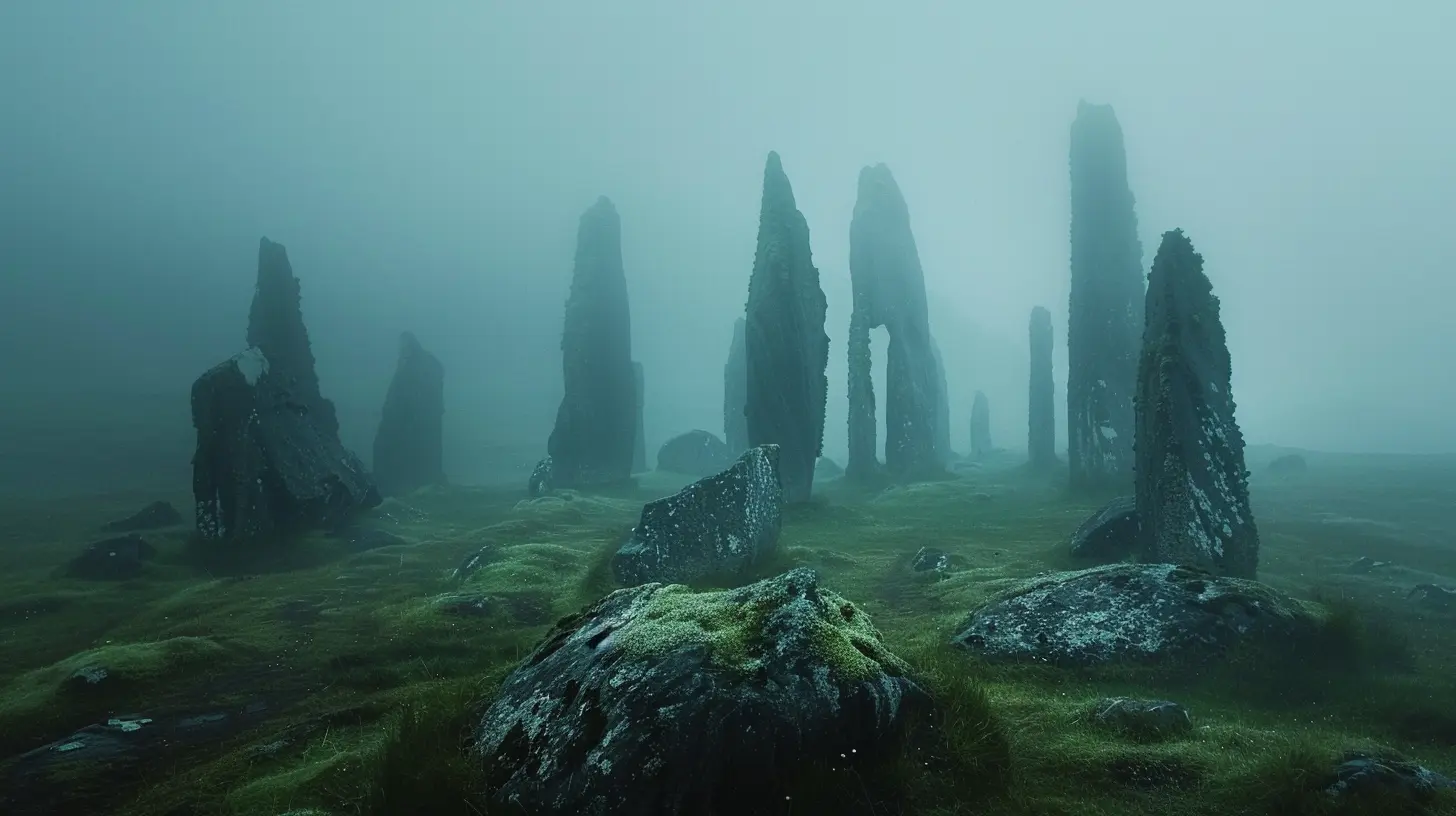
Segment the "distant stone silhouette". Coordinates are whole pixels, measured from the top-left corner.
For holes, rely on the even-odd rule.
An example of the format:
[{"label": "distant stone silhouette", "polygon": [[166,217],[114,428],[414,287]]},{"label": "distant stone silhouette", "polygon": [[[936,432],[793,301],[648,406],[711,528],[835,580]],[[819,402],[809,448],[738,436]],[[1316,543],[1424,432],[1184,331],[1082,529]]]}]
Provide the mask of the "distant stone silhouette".
[{"label": "distant stone silhouette", "polygon": [[641,473],[650,470],[647,460],[644,421],[645,395],[645,386],[644,371],[642,363],[633,361],[633,367],[636,403],[636,425],[632,469],[632,473]]},{"label": "distant stone silhouette", "polygon": [[823,331],[827,305],[812,258],[807,222],[796,206],[792,188],[777,153],[770,153],[766,162],[757,246],[746,309],[745,342],[747,366],[746,418],[750,445],[778,444],[780,451],[780,475],[787,503],[806,502],[811,495],[815,462],[821,453],[827,393],[828,336]]},{"label": "distant stone silhouette", "polygon": [[1127,485],[1133,476],[1133,406],[1143,314],[1144,282],[1133,195],[1128,185],[1123,134],[1111,106],[1090,104],[1081,101],[1071,132],[1071,282],[1068,333],[1068,453],[1072,487],[1079,489]]},{"label": "distant stone silhouette", "polygon": [[247,335],[251,348],[210,369],[194,382],[191,394],[192,420],[198,436],[193,462],[193,488],[198,536],[206,541],[242,541],[266,538],[302,529],[339,527],[360,510],[378,504],[381,498],[361,462],[339,442],[334,406],[321,396],[308,337],[301,315],[299,282],[294,276],[283,246],[261,239],[257,283]]},{"label": "distant stone silhouette", "polygon": [[621,222],[614,205],[603,196],[580,219],[574,271],[565,316],[562,342],[564,394],[548,444],[553,487],[568,488],[624,482],[631,477],[637,427],[636,388],[631,348],[629,304],[621,254]]},{"label": "distant stone silhouette", "polygon": [[1030,357],[1030,373],[1028,415],[1028,443],[1029,459],[1032,465],[1039,468],[1055,465],[1057,461],[1055,449],[1055,388],[1052,363],[1054,339],[1050,311],[1039,306],[1032,309],[1029,325]]},{"label": "distant stone silhouette", "polygon": [[1140,530],[1140,556],[1144,561],[1194,566],[1232,577],[1253,578],[1257,568],[1259,538],[1249,501],[1243,438],[1234,416],[1235,404],[1230,390],[1231,364],[1217,299],[1203,270],[1203,259],[1180,229],[1164,233],[1150,276],[1146,307],[1147,321],[1139,370],[1137,400],[1136,501]]},{"label": "distant stone silhouette", "polygon": [[373,447],[373,475],[382,495],[399,495],[427,485],[444,484],[443,453],[444,367],[435,356],[423,348],[411,332],[403,332],[400,338],[396,370],[387,393]]},{"label": "distant stone silhouette", "polygon": [[858,197],[850,230],[850,270],[854,300],[850,324],[849,357],[849,460],[845,470],[851,478],[861,478],[877,470],[875,408],[869,349],[869,331],[884,325],[889,335],[886,372],[886,468],[897,476],[910,477],[940,470],[942,462],[937,421],[941,392],[929,324],[924,278],[905,201],[887,165],[881,164],[860,171]]},{"label": "distant stone silhouette", "polygon": [[740,316],[735,322],[733,340],[724,369],[724,440],[735,457],[749,448],[747,421],[745,411],[747,400],[747,375],[746,320]]},{"label": "distant stone silhouette", "polygon": [[935,368],[937,387],[937,396],[935,414],[935,443],[938,463],[948,464],[955,456],[950,442],[951,434],[951,426],[948,384],[946,371],[938,345],[932,336],[931,343],[931,352]]},{"label": "distant stone silhouette", "polygon": [[990,431],[989,401],[983,391],[976,391],[974,397],[971,418],[971,454],[974,459],[982,459],[993,451]]}]

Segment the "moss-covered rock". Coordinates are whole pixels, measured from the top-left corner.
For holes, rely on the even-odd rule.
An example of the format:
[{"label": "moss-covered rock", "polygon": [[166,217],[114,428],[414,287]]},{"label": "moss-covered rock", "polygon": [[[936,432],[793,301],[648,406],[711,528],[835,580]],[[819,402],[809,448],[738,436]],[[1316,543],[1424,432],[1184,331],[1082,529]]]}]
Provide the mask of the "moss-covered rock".
[{"label": "moss-covered rock", "polygon": [[732,591],[694,592],[684,586],[653,584],[617,591],[585,611],[563,620],[507,680],[477,731],[477,750],[486,764],[492,796],[542,814],[644,812],[726,812],[721,808],[752,806],[734,797],[770,801],[793,783],[797,770],[843,755],[874,757],[895,743],[910,711],[929,703],[927,695],[906,676],[907,666],[883,646],[876,628],[856,605],[820,586],[813,570],[800,569]]}]

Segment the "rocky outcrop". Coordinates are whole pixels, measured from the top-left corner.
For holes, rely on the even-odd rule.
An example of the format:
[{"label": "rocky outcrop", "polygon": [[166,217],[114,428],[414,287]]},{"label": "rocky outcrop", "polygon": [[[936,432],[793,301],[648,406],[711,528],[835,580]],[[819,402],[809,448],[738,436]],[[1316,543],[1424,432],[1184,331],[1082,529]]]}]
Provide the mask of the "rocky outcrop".
[{"label": "rocky outcrop", "polygon": [[636,427],[634,435],[633,461],[631,470],[633,474],[645,472],[650,469],[647,462],[644,415],[645,403],[645,376],[642,363],[633,361],[633,367],[636,408]]},{"label": "rocky outcrop", "polygon": [[183,523],[183,518],[180,513],[170,502],[156,501],[150,503],[131,516],[103,525],[102,530],[108,532],[132,532],[156,529],[179,525]]},{"label": "rocky outcrop", "polygon": [[1031,466],[1045,469],[1058,463],[1055,448],[1055,388],[1053,372],[1053,334],[1050,311],[1039,306],[1032,309],[1029,324],[1030,359],[1030,373],[1028,415],[1028,452]]},{"label": "rocky outcrop", "polygon": [[990,429],[989,401],[983,391],[976,391],[974,396],[971,417],[970,435],[971,441],[971,456],[975,459],[983,459],[993,452]]},{"label": "rocky outcrop", "polygon": [[1243,640],[1287,646],[1303,640],[1306,644],[1319,629],[1319,619],[1302,604],[1256,582],[1224,577],[1169,564],[1117,564],[1079,571],[1048,574],[1031,580],[974,610],[952,642],[991,660],[1032,660],[1062,665],[1091,665],[1109,663],[1199,662],[1215,657],[1223,649]]},{"label": "rocky outcrop", "polygon": [[192,468],[197,532],[204,541],[250,540],[311,528],[338,528],[361,510],[379,504],[380,495],[359,459],[340,444],[334,405],[321,396],[308,337],[301,315],[299,281],[294,277],[283,246],[262,238],[260,245],[258,275],[247,335],[251,348],[210,369],[194,382],[191,392],[192,421],[198,435]]},{"label": "rocky outcrop", "polygon": [[716,474],[733,464],[734,458],[728,446],[709,431],[694,430],[674,437],[663,444],[657,455],[657,470],[704,478]]},{"label": "rocky outcrop", "polygon": [[630,480],[636,435],[636,389],[632,358],[629,303],[621,253],[621,225],[617,210],[607,198],[601,197],[580,219],[574,270],[565,315],[562,343],[564,394],[548,444],[556,487],[580,487],[618,483]]},{"label": "rocky outcrop", "polygon": [[745,412],[747,401],[747,376],[746,323],[745,318],[738,318],[735,322],[733,339],[724,369],[724,440],[735,457],[749,448],[747,420]]},{"label": "rocky outcrop", "polygon": [[824,330],[827,305],[812,258],[807,223],[796,206],[792,189],[777,154],[770,152],[765,169],[757,246],[746,308],[745,343],[747,362],[746,418],[750,445],[777,444],[781,449],[780,474],[787,502],[806,502],[811,495],[815,461],[821,453],[827,394],[828,337]]},{"label": "rocky outcrop", "polygon": [[782,491],[779,474],[779,451],[776,445],[751,447],[729,469],[693,483],[676,494],[647,504],[629,539],[612,559],[613,572],[620,584],[631,585],[654,581],[683,582],[707,577],[739,575],[766,559],[776,548],[781,527]]},{"label": "rocky outcrop", "polygon": [[1143,324],[1144,282],[1133,195],[1128,185],[1123,133],[1111,106],[1081,103],[1071,130],[1071,279],[1068,333],[1068,453],[1072,486],[1077,489],[1127,485],[1133,477],[1134,392],[1136,387],[1140,333]]},{"label": "rocky outcrop", "polygon": [[869,362],[869,331],[883,325],[889,334],[886,367],[886,468],[902,478],[939,470],[942,462],[938,440],[937,413],[941,398],[934,348],[930,333],[924,278],[905,201],[888,167],[881,164],[860,171],[858,197],[850,229],[850,271],[854,297],[849,340],[850,458],[846,470],[856,477],[874,471],[875,436],[873,387]]},{"label": "rocky outcrop", "polygon": [[821,586],[813,570],[797,569],[777,577],[730,591],[695,593],[680,585],[649,584],[612,593],[591,607],[558,623],[531,655],[505,681],[475,734],[475,751],[486,767],[488,794],[497,804],[543,816],[587,814],[761,813],[781,804],[796,771],[818,762],[879,759],[896,747],[908,718],[929,706],[928,695],[906,676],[907,665],[886,650],[870,620],[856,605]]},{"label": "rocky outcrop", "polygon": [[435,356],[423,348],[411,332],[403,332],[400,338],[397,366],[387,393],[373,447],[373,471],[375,482],[382,495],[399,495],[427,485],[444,484],[443,455],[444,373],[443,365]]},{"label": "rocky outcrop", "polygon": [[1082,523],[1072,535],[1068,551],[1073,557],[1107,563],[1124,560],[1136,552],[1139,542],[1139,527],[1136,498],[1131,496],[1115,498]]},{"label": "rocky outcrop", "polygon": [[1180,229],[1164,233],[1149,279],[1146,328],[1139,372],[1137,402],[1137,506],[1140,523],[1140,557],[1145,561],[1197,566],[1224,575],[1251,578],[1256,574],[1259,539],[1249,500],[1243,438],[1234,416],[1235,405],[1230,391],[1231,365],[1217,299],[1203,270],[1203,260]]}]

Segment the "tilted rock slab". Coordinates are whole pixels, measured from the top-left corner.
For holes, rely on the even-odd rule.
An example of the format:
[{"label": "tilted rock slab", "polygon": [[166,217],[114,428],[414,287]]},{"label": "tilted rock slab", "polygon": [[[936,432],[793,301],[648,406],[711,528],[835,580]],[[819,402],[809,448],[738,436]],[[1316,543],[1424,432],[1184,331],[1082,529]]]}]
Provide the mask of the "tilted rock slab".
[{"label": "tilted rock slab", "polygon": [[750,813],[783,801],[783,782],[807,762],[876,757],[896,743],[909,716],[928,707],[928,695],[905,675],[908,667],[884,647],[873,624],[857,606],[819,585],[815,571],[804,568],[728,592],[695,593],[681,585],[650,584],[616,591],[584,611],[563,620],[509,677],[479,726],[475,750],[486,765],[488,791],[495,802],[539,815]]},{"label": "tilted rock slab", "polygon": [[716,475],[699,480],[674,495],[647,504],[631,536],[612,559],[613,572],[620,583],[630,585],[654,581],[685,582],[712,575],[738,575],[762,561],[776,548],[782,524],[781,513],[784,497],[779,475],[779,448],[775,445],[760,445],[746,451],[732,467]]},{"label": "tilted rock slab", "polygon": [[1250,637],[1285,643],[1315,633],[1320,618],[1301,603],[1256,582],[1215,576],[1201,571],[1165,564],[1118,564],[1078,571],[1054,573],[1033,579],[972,613],[952,642],[992,660],[1036,660],[1062,665],[1092,665],[1115,662],[1148,662],[1212,656],[1225,647]]}]

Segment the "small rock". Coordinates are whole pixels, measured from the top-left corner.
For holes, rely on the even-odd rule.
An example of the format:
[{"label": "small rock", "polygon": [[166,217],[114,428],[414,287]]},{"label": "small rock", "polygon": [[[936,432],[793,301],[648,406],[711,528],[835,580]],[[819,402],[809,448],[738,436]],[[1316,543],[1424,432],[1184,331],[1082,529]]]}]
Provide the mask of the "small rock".
[{"label": "small rock", "polygon": [[732,465],[734,461],[732,453],[726,444],[713,434],[703,430],[693,430],[673,438],[662,445],[657,456],[657,470],[698,477],[708,477],[721,472]]},{"label": "small rock", "polygon": [[1070,541],[1070,554],[1075,558],[1094,559],[1102,563],[1109,563],[1125,560],[1137,548],[1139,527],[1136,500],[1132,495],[1114,499],[1082,523],[1073,534]]},{"label": "small rock", "polygon": [[1374,756],[1360,752],[1350,752],[1344,756],[1334,773],[1334,781],[1325,789],[1329,795],[1337,797],[1375,793],[1394,794],[1403,798],[1423,799],[1441,790],[1456,790],[1456,781],[1414,763]]},{"label": "small rock", "polygon": [[843,467],[830,458],[821,456],[816,460],[815,471],[815,479],[828,479],[841,477],[844,471]]},{"label": "small rock", "polygon": [[552,491],[553,487],[553,465],[552,458],[548,455],[539,461],[532,470],[528,483],[528,493],[530,497],[536,498]]},{"label": "small rock", "polygon": [[432,605],[441,613],[464,617],[485,617],[493,614],[497,606],[496,599],[490,595],[470,593],[453,593],[439,596],[432,601]]},{"label": "small rock", "polygon": [[952,571],[958,561],[964,561],[937,548],[922,547],[916,554],[911,562],[911,571],[918,573],[928,573],[933,572],[943,577],[946,574]]},{"label": "small rock", "polygon": [[115,680],[114,676],[103,666],[97,665],[88,665],[74,671],[62,684],[61,689],[68,693],[86,693],[112,687]]},{"label": "small rock", "polygon": [[79,556],[69,562],[65,571],[69,577],[86,580],[126,580],[141,574],[144,562],[156,556],[156,549],[139,536],[129,535],[91,543]]},{"label": "small rock", "polygon": [[1412,599],[1423,606],[1434,609],[1447,610],[1456,608],[1456,589],[1445,588],[1432,584],[1422,584],[1416,586],[1408,593],[1407,598]]},{"label": "small rock", "polygon": [[1102,698],[1094,706],[1093,720],[1099,724],[1131,736],[1146,738],[1163,738],[1183,734],[1192,730],[1192,719],[1185,707],[1175,702],[1163,700],[1142,700],[1124,697]]},{"label": "small rock", "polygon": [[156,501],[147,505],[132,516],[105,524],[101,529],[107,532],[132,532],[169,527],[183,524],[183,519],[179,511],[167,501]]},{"label": "small rock", "polygon": [[1362,556],[1344,567],[1341,571],[1352,574],[1367,574],[1376,570],[1394,566],[1394,563],[1389,561],[1376,561],[1367,556]]},{"label": "small rock", "polygon": [[1308,466],[1305,458],[1299,454],[1287,454],[1278,457],[1271,461],[1266,468],[1269,473],[1279,475],[1286,475],[1305,472]]}]

